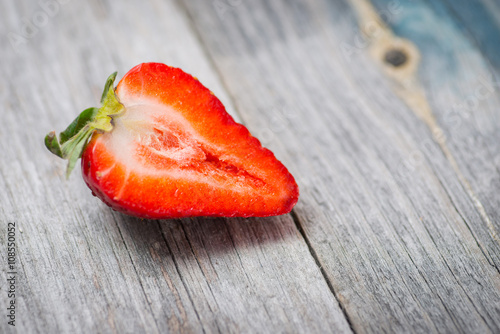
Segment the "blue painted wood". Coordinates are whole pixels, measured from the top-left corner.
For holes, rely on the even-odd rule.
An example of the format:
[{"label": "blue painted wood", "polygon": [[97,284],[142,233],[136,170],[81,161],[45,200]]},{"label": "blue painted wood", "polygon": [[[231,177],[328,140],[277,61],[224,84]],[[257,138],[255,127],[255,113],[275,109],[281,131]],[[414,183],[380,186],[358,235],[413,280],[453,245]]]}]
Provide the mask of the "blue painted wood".
[{"label": "blue painted wood", "polygon": [[445,0],[443,1],[429,2],[433,7],[438,9],[441,13],[450,20],[456,22],[457,26],[462,30],[464,35],[472,41],[479,49],[485,57],[495,67],[497,74],[500,69],[500,2],[491,0],[487,1],[473,0],[474,1],[459,0],[455,1]]}]

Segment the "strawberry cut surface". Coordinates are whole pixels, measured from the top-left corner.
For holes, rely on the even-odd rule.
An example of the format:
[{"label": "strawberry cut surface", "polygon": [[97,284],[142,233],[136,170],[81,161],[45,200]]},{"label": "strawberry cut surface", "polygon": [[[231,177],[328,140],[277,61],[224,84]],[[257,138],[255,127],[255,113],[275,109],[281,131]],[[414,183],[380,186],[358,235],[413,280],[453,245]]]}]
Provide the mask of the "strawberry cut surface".
[{"label": "strawberry cut surface", "polygon": [[93,193],[114,209],[135,216],[147,218],[173,218],[193,216],[270,216],[288,213],[297,202],[299,194],[298,187],[293,177],[282,163],[241,125],[235,122],[218,99],[195,78],[179,69],[156,63],[144,63],[133,68],[121,80],[114,91],[116,98],[125,110],[111,117],[112,130],[106,131],[95,131],[81,153],[83,177]]}]

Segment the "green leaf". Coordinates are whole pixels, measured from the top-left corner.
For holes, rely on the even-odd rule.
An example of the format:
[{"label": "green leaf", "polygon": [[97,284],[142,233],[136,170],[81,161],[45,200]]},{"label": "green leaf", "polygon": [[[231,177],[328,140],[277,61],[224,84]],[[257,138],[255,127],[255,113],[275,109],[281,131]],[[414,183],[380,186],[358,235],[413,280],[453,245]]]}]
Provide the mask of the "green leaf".
[{"label": "green leaf", "polygon": [[105,96],[103,93],[103,96],[102,105],[100,109],[100,114],[108,116],[112,116],[121,114],[124,110],[125,109],[123,105],[119,102],[115,94],[114,88],[110,87],[107,92]]},{"label": "green leaf", "polygon": [[78,159],[80,159],[93,133],[97,130],[104,132],[112,131],[113,127],[111,120],[113,116],[117,116],[125,111],[124,107],[119,101],[115,93],[113,84],[116,78],[117,72],[108,76],[101,99],[101,108],[88,108],[81,112],[65,130],[61,132],[58,139],[54,131],[50,132],[45,138],[45,144],[49,151],[62,158],[68,160],[66,175],[68,177],[75,166]]},{"label": "green leaf", "polygon": [[78,159],[80,159],[87,144],[88,140],[94,131],[93,129],[89,131],[82,131],[82,135],[78,135],[78,140],[74,142],[75,143],[71,146],[71,150],[67,154],[68,163],[66,173],[66,178],[69,178],[70,173],[74,168]]},{"label": "green leaf", "polygon": [[101,104],[105,102],[104,101],[111,87],[112,88],[114,92],[113,85],[117,75],[117,72],[114,72],[108,77],[102,94],[101,100]]},{"label": "green leaf", "polygon": [[112,121],[113,116],[117,116],[121,114],[125,111],[125,107],[121,104],[116,95],[113,86],[109,86],[108,83],[114,79],[114,74],[108,78],[102,98],[102,105],[95,117],[90,125],[97,129],[107,132],[111,131],[113,127],[111,120]]},{"label": "green leaf", "polygon": [[62,158],[63,157],[62,150],[62,149],[54,131],[53,131],[46,135],[45,140],[45,145],[49,150],[49,151],[58,156]]},{"label": "green leaf", "polygon": [[81,112],[79,116],[62,132],[60,134],[60,144],[62,145],[71,138],[77,134],[80,130],[94,119],[99,110],[98,108],[88,108]]}]

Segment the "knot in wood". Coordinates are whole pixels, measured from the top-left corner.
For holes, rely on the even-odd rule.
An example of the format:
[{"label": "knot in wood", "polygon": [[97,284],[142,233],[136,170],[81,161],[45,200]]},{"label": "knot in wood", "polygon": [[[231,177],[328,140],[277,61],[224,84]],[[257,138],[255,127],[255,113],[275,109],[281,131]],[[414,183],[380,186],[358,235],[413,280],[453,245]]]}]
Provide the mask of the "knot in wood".
[{"label": "knot in wood", "polygon": [[384,61],[389,64],[395,67],[398,67],[406,63],[408,59],[407,55],[403,50],[399,49],[390,49],[385,53],[384,57]]}]

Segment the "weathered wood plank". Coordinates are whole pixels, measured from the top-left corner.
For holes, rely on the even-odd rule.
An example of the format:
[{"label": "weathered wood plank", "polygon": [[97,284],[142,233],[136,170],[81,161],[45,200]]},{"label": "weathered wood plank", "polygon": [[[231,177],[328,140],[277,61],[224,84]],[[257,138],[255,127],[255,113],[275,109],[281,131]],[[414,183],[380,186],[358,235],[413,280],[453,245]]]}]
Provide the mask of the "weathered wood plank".
[{"label": "weathered wood plank", "polygon": [[[405,38],[411,38],[421,51],[422,63],[419,74],[422,81],[426,83],[426,92],[438,124],[443,131],[442,138],[457,164],[457,173],[464,178],[461,186],[466,188],[482,215],[482,223],[468,225],[489,261],[498,269],[500,265],[500,239],[498,235],[500,218],[498,211],[499,197],[497,193],[499,178],[497,153],[500,147],[498,143],[499,115],[495,110],[500,100],[498,74],[491,67],[490,58],[481,58],[482,48],[491,49],[498,46],[498,37],[500,33],[500,26],[496,25],[496,34],[491,34],[490,45],[484,46],[478,45],[446,9],[446,5],[437,2],[427,5],[411,4],[405,1],[400,8],[400,20],[393,20],[395,31]],[[473,221],[477,221],[471,213],[463,199],[455,195],[455,189],[448,189],[449,194],[458,205],[461,214]],[[429,31],[417,31],[411,27],[411,19],[406,16],[413,16],[425,22],[429,27]],[[477,3],[475,14],[480,16],[486,10]],[[471,11],[468,7],[455,6],[459,12]],[[486,25],[487,18],[483,18],[479,27]],[[428,33],[430,31],[441,31],[439,35]],[[434,48],[424,48],[431,43]],[[379,9],[383,2],[378,1]],[[478,29],[469,24],[472,30]],[[444,16],[449,20],[440,20]],[[448,183],[443,184],[448,187]]]},{"label": "weathered wood plank", "polygon": [[[245,121],[257,135],[267,135],[268,145],[288,164],[299,179],[302,195],[296,210],[297,219],[357,332],[498,332],[500,328],[500,296],[498,222],[494,201],[499,198],[495,183],[478,179],[478,173],[498,180],[498,169],[490,157],[498,151],[498,109],[498,89],[493,90],[490,101],[479,105],[476,126],[463,122],[466,132],[447,136],[446,147],[435,139],[430,124],[438,125],[446,133],[464,131],[442,121],[450,105],[472,94],[477,86],[468,84],[465,79],[486,74],[487,62],[476,47],[470,44],[465,49],[457,49],[467,38],[444,14],[430,15],[429,4],[407,1],[377,2],[385,8],[397,6],[404,11],[394,19],[407,29],[407,37],[415,41],[422,55],[422,63],[419,71],[431,111],[431,121],[419,117],[421,110],[409,107],[406,100],[397,95],[401,88],[378,67],[380,63],[369,55],[370,40],[360,35],[357,25],[373,24],[354,11],[363,1],[344,2],[310,1],[279,1],[225,2],[224,10],[200,0],[185,2],[193,21]],[[485,150],[483,144],[469,145],[467,138],[490,143],[491,151]],[[449,68],[450,56],[460,64]]]},{"label": "weathered wood plank", "polygon": [[[62,177],[64,164],[56,165],[39,140],[50,128],[62,129],[74,116],[74,111],[98,100],[102,77],[118,68],[121,74],[140,61],[155,60],[179,66],[199,76],[232,110],[232,98],[244,121],[299,177],[302,195],[294,217],[356,332],[499,332],[499,301],[498,182],[498,91],[483,53],[495,67],[494,53],[485,48],[489,39],[481,35],[476,46],[461,25],[472,26],[471,13],[455,8],[456,15],[440,2],[427,3],[374,1],[379,10],[400,9],[388,20],[395,32],[417,44],[422,60],[419,73],[433,117],[429,120],[396,93],[399,88],[369,55],[370,45],[377,42],[360,36],[357,27],[372,23],[354,11],[363,1],[343,2],[303,1],[218,1],[211,2],[193,1],[186,4],[193,25],[210,56],[209,62],[178,4],[155,1],[148,5],[95,2],[90,5],[67,2],[14,53],[5,34],[20,31],[23,17],[32,20],[42,9],[38,3],[1,3],[2,59],[0,90],[2,106],[0,134],[0,221],[0,241],[5,245],[5,222],[16,221],[24,232],[19,233],[18,332],[100,332],[231,331],[235,332],[350,331],[348,326],[291,217],[246,220],[200,219],[176,221],[146,222],[115,214],[93,198],[76,174],[66,183]],[[437,125],[446,135],[444,143],[432,137]],[[475,96],[478,104],[471,110],[459,106]],[[221,85],[210,62],[214,64],[231,97]],[[471,26],[473,36],[483,30]],[[2,321],[1,332],[11,329]],[[0,281],[5,282],[4,261]],[[487,26],[496,26],[490,17]]]},{"label": "weathered wood plank", "polygon": [[[90,194],[76,170],[68,182],[63,178],[64,162],[55,160],[44,148],[42,138],[51,129],[63,129],[75,116],[76,112],[98,101],[103,82],[108,74],[115,70],[122,74],[135,64],[145,61],[159,61],[180,67],[194,74],[217,94],[236,117],[231,102],[178,4],[164,1],[112,3],[108,2],[69,2],[59,5],[45,22],[18,44],[9,39],[9,32],[23,34],[23,19],[33,22],[41,18],[44,11],[38,1],[26,2],[1,2],[0,7],[0,28],[2,41],[0,74],[4,80],[0,82],[0,153],[0,246],[5,251],[7,222],[17,223],[17,316],[15,329],[8,325],[4,316],[8,298],[3,288],[0,295],[1,313],[0,332],[5,333],[82,333],[245,332],[352,332],[344,315],[291,216],[262,219],[197,219],[177,221],[142,221],[113,212]],[[0,277],[3,286],[7,275],[5,258],[2,254]]]}]

